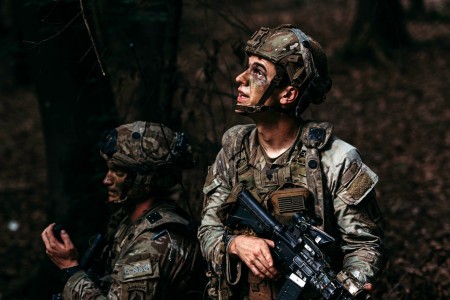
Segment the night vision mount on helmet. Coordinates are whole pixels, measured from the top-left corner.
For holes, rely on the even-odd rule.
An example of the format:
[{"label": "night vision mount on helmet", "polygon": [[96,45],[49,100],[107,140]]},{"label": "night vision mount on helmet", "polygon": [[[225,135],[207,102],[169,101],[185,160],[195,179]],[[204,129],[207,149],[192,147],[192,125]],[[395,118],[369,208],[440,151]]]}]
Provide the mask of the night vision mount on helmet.
[{"label": "night vision mount on helmet", "polygon": [[121,203],[131,197],[141,195],[143,191],[147,191],[149,186],[151,191],[162,191],[170,188],[181,181],[181,169],[193,166],[193,158],[190,145],[189,145],[183,132],[175,132],[162,124],[139,121],[128,124],[122,125],[112,130],[106,131],[99,142],[100,153],[103,158],[114,166],[123,169],[127,171],[126,188],[126,195],[122,195]]},{"label": "night vision mount on helmet", "polygon": [[275,107],[264,106],[265,102],[282,80],[286,74],[290,85],[299,89],[300,96],[295,109],[296,118],[300,116],[310,103],[320,104],[324,99],[326,93],[331,89],[331,80],[328,76],[327,63],[326,55],[319,44],[300,30],[288,24],[284,24],[272,29],[263,27],[255,32],[247,44],[245,51],[248,55],[254,55],[266,59],[275,64],[276,70],[276,74],[269,86],[259,101],[257,105],[253,106],[236,105],[236,110],[246,113],[252,113],[260,111],[277,110]]}]

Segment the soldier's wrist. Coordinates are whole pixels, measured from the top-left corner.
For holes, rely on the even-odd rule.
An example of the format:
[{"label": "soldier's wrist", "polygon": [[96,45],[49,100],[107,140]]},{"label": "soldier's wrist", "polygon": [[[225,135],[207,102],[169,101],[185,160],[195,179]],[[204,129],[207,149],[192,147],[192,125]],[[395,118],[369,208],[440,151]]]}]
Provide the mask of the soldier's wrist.
[{"label": "soldier's wrist", "polygon": [[64,284],[76,273],[79,271],[83,270],[82,269],[80,265],[70,267],[61,269],[61,279]]},{"label": "soldier's wrist", "polygon": [[232,242],[237,236],[238,235],[227,235],[225,236],[224,237],[224,242],[226,253],[233,253],[231,252],[230,251],[230,246]]}]

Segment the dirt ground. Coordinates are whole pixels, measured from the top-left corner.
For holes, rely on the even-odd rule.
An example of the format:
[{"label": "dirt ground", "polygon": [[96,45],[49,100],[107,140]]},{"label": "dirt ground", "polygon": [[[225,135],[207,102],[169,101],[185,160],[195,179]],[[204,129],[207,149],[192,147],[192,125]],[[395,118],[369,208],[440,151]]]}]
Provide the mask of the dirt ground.
[{"label": "dirt ground", "polygon": [[[279,1],[276,8],[269,12],[252,2],[245,8],[253,10],[247,25],[255,30],[261,25],[272,26],[281,23],[301,23],[304,30],[323,44],[328,55],[333,87],[324,104],[310,108],[307,117],[334,122],[336,135],[354,145],[360,150],[366,163],[379,175],[380,181],[376,188],[380,208],[384,214],[386,243],[391,258],[375,291],[375,299],[450,299],[450,224],[449,220],[450,176],[450,22],[448,18],[431,18],[408,21],[408,29],[415,43],[404,50],[400,60],[387,64],[364,61],[354,62],[343,61],[338,55],[351,25],[351,15],[355,8],[354,1],[324,1],[325,5],[309,1],[297,9],[286,12],[286,4],[299,1]],[[31,272],[40,261],[46,259],[39,234],[47,223],[45,194],[46,190],[45,152],[36,98],[32,86],[17,89],[11,87],[0,92],[0,267],[0,299],[7,299],[3,295]],[[213,128],[216,132],[202,132],[217,150],[221,132],[233,124],[248,121],[234,116],[231,110],[231,100],[224,100],[223,116],[202,113],[201,104],[196,111],[188,98],[184,117],[188,132],[200,131],[204,128]],[[200,76],[198,64],[207,54],[198,54],[198,44],[188,44],[200,31],[191,30],[202,24],[195,17],[205,18],[195,5],[186,6],[180,56],[179,61],[183,72],[197,75],[191,79],[198,84]],[[187,185],[194,195],[199,195],[201,182],[192,182],[192,178],[204,175],[206,166],[202,164],[201,169],[190,171],[196,176],[188,176]],[[239,68],[224,59],[222,67],[235,75]],[[7,71],[1,70],[0,77],[8,80]],[[193,203],[197,211],[202,200]],[[244,11],[236,10],[237,15],[246,16]],[[230,94],[234,92],[231,82]]]}]

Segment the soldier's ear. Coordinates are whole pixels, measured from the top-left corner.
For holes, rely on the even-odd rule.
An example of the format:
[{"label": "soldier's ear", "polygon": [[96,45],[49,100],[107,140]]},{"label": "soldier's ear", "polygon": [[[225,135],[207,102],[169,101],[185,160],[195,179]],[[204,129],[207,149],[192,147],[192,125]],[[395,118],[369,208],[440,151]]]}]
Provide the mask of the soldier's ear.
[{"label": "soldier's ear", "polygon": [[297,98],[299,93],[297,88],[294,87],[289,85],[282,90],[280,94],[280,104],[285,105],[290,105],[290,104],[295,102]]}]

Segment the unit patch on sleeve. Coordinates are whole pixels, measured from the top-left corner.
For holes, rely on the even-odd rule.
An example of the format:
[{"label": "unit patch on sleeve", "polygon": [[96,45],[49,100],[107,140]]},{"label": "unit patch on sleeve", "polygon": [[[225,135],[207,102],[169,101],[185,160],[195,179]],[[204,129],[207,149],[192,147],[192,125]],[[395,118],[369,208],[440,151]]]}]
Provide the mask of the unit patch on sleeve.
[{"label": "unit patch on sleeve", "polygon": [[346,204],[351,205],[357,205],[373,188],[377,182],[378,178],[376,174],[369,168],[365,165],[363,163],[358,172],[347,184],[346,188],[339,192],[338,195]]},{"label": "unit patch on sleeve", "polygon": [[128,279],[142,276],[147,275],[152,275],[158,267],[157,263],[152,264],[149,260],[142,260],[144,261],[140,261],[128,264],[129,265],[124,265],[123,272],[123,277],[124,279]]},{"label": "unit patch on sleeve", "polygon": [[372,188],[373,184],[374,184],[372,179],[368,174],[364,173],[362,174],[361,174],[357,177],[353,181],[348,188],[348,192],[353,198],[358,199],[359,199],[365,195],[370,188]]}]

